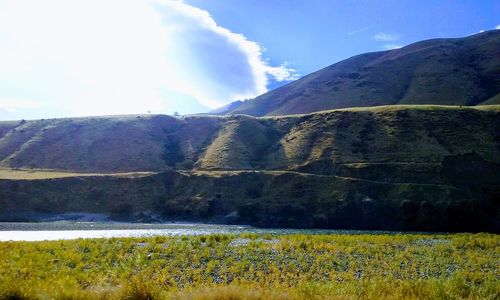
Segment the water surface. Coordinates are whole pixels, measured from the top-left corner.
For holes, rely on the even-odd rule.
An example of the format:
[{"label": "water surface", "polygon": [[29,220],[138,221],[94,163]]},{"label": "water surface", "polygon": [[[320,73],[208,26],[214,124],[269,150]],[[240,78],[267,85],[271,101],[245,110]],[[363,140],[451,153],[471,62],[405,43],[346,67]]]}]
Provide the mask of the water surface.
[{"label": "water surface", "polygon": [[251,226],[227,225],[179,223],[157,224],[124,223],[106,222],[84,222],[58,221],[56,222],[24,223],[12,223],[0,222],[0,241],[31,241],[54,240],[85,238],[139,237],[164,236],[199,235],[216,234],[234,234],[245,233],[268,234],[374,234],[385,233],[396,234],[400,232],[374,231],[344,230],[302,229],[270,229],[256,228]]}]

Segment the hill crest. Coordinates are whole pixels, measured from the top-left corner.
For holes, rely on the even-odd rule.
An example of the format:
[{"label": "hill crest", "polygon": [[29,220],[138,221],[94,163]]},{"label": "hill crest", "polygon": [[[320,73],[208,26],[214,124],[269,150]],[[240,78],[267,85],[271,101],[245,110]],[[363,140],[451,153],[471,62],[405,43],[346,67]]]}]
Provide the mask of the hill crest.
[{"label": "hill crest", "polygon": [[303,77],[295,81],[250,100],[230,104],[226,110],[217,110],[221,114],[245,114],[257,116],[298,114],[338,108],[403,104],[472,105],[487,104],[500,104],[500,30],[493,30],[463,38],[434,39],[418,42],[398,49],[360,54],[339,62]]}]

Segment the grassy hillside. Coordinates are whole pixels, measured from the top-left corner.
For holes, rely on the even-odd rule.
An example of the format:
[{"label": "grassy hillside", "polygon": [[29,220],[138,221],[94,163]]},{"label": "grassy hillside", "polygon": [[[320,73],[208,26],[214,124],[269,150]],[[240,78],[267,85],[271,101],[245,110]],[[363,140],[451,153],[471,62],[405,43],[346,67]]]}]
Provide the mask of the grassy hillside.
[{"label": "grassy hillside", "polygon": [[214,118],[190,118],[188,122],[182,122],[172,117],[161,115],[146,115],[144,116],[120,116],[58,119],[11,122],[0,122],[0,166],[4,167],[66,170],[90,172],[145,171],[165,170],[180,162],[192,163],[198,156],[202,148],[218,128],[218,120]]},{"label": "grassy hillside", "polygon": [[421,106],[417,105],[343,109],[305,115],[296,115],[272,118],[257,118],[246,116],[212,117],[208,116],[177,119],[166,116],[126,116],[45,120],[10,122],[0,122],[0,166],[4,168],[48,169],[78,172],[101,173],[144,171],[159,171],[171,169],[188,170],[300,170],[322,174],[335,171],[326,169],[337,166],[359,170],[368,164],[373,165],[388,164],[441,164],[444,159],[469,154],[491,163],[500,163],[500,152],[498,148],[498,137],[500,129],[500,106],[480,106],[473,108],[442,106]]},{"label": "grassy hillside", "polygon": [[336,108],[404,104],[476,105],[481,104],[500,104],[498,96],[500,92],[500,30],[493,30],[464,38],[428,40],[412,44],[400,49],[358,55],[315,72],[289,84],[237,105],[229,105],[224,114],[247,114],[256,116],[271,115],[285,115],[299,113],[306,113]]},{"label": "grassy hillside", "polygon": [[[88,119],[29,121],[10,128],[0,140],[3,151],[11,151],[2,162],[5,166],[29,169],[0,172],[0,219],[32,219],[41,213],[87,212],[104,213],[116,219],[135,220],[196,220],[251,224],[265,226],[394,229],[431,230],[500,231],[500,182],[497,173],[500,168],[500,106],[479,106],[472,108],[436,106],[387,106],[381,107],[343,109],[305,115],[257,118],[247,116],[172,118],[162,116],[101,118],[93,122]],[[89,173],[115,173],[132,171],[155,171],[151,173],[94,175]],[[43,169],[59,169],[54,176],[37,169],[29,171],[30,166]],[[16,139],[20,134],[37,138]],[[52,125],[46,131],[42,125],[44,121]],[[85,137],[76,144],[75,135]]]}]

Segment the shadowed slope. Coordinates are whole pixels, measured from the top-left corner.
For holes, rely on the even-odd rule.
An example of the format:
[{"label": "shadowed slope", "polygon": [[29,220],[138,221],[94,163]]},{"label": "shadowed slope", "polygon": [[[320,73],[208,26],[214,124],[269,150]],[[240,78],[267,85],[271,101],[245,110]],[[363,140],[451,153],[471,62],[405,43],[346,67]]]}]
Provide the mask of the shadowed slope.
[{"label": "shadowed slope", "polygon": [[306,113],[336,108],[401,104],[475,105],[485,102],[484,104],[499,104],[500,82],[500,30],[493,30],[465,38],[428,40],[409,45],[400,49],[358,55],[315,72],[289,84],[242,103],[236,107],[229,105],[229,109],[222,113],[229,114],[247,114],[256,116],[271,115],[285,115],[299,113]]}]

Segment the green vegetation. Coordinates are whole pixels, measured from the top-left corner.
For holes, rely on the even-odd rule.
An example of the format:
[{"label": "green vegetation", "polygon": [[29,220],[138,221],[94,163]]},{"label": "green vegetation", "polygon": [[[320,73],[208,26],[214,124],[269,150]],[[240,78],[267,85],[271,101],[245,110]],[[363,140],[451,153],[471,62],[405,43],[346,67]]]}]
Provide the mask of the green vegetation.
[{"label": "green vegetation", "polygon": [[222,114],[245,114],[257,116],[284,115],[314,112],[337,108],[375,106],[401,104],[405,105],[424,104],[457,105],[500,104],[500,60],[497,52],[500,47],[500,33],[497,29],[465,38],[443,39],[436,39],[418,42],[399,49],[361,54],[342,61],[315,72],[291,83],[244,102],[235,102],[215,111]]},{"label": "green vegetation", "polygon": [[500,295],[499,263],[500,259],[500,240],[498,235],[482,234],[427,235],[423,234],[367,235],[272,235],[260,236],[250,235],[213,235],[209,236],[97,239],[42,242],[0,242],[0,299],[82,299],[87,298],[118,299],[300,299],[348,299],[352,298],[373,299],[498,299]]}]

